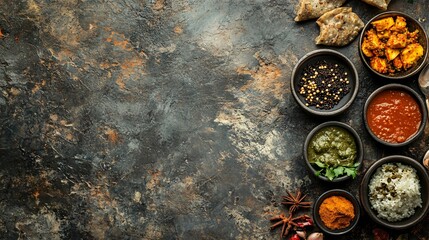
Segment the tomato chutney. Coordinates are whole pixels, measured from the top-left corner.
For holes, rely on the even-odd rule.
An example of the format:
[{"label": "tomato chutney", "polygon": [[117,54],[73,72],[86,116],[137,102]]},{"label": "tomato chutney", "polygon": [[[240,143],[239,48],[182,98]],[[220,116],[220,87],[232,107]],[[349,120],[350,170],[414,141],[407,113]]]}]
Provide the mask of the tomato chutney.
[{"label": "tomato chutney", "polygon": [[390,143],[400,143],[404,142],[417,133],[422,121],[422,114],[418,103],[414,97],[407,92],[402,90],[385,90],[375,96],[368,106],[366,116],[368,125],[374,135],[383,140]]}]

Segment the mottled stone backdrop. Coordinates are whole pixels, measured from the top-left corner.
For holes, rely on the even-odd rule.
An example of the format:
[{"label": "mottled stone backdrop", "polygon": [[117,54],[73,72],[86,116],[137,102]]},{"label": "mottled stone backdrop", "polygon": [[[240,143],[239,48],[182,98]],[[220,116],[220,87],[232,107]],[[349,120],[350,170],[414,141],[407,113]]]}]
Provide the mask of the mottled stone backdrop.
[{"label": "mottled stone backdrop", "polygon": [[[269,231],[270,217],[288,210],[279,204],[286,190],[294,192],[299,189],[309,194],[308,199],[313,201],[326,190],[337,187],[349,190],[357,196],[362,173],[353,181],[340,185],[321,183],[308,174],[302,157],[302,146],[306,135],[314,126],[328,119],[318,119],[305,114],[294,101],[290,91],[290,78],[293,67],[304,54],[320,47],[313,43],[320,30],[313,20],[298,24],[293,21],[296,2],[290,0],[0,0],[0,239],[279,239],[280,229]],[[365,148],[365,167],[380,157],[397,153],[420,159],[429,144],[429,126],[424,136],[408,147],[397,149],[386,149],[370,138],[363,125],[361,114],[366,97],[377,87],[385,83],[368,72],[359,60],[357,40],[348,46],[335,49],[347,55],[358,69],[361,89],[351,109],[343,115],[330,119],[348,123],[361,133]],[[388,9],[403,11],[416,17],[428,31],[429,5],[427,0],[393,0]],[[369,239],[375,225],[364,216],[359,228],[341,239]],[[357,0],[345,2],[366,22],[380,11]],[[411,231],[420,239],[429,239],[425,226],[427,220]],[[405,82],[416,89],[416,78]]]}]

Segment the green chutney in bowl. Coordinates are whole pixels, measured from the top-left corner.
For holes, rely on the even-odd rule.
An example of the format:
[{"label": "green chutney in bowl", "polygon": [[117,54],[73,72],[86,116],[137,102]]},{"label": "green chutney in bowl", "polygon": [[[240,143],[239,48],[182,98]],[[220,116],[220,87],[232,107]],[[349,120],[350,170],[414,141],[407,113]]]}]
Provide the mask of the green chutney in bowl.
[{"label": "green chutney in bowl", "polygon": [[314,175],[323,180],[336,182],[345,180],[351,178],[355,178],[362,162],[363,154],[362,144],[360,138],[355,130],[345,123],[333,121],[323,123],[313,129],[308,135],[304,145],[304,155],[308,168]]}]

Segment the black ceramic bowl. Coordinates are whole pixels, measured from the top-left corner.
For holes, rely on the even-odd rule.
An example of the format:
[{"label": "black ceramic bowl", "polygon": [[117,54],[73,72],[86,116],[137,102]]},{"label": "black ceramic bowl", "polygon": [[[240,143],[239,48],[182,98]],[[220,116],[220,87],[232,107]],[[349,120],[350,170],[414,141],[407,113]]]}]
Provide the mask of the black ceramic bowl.
[{"label": "black ceramic bowl", "polygon": [[[359,52],[362,60],[367,67],[375,74],[381,77],[392,80],[399,80],[411,77],[420,71],[424,67],[426,60],[428,56],[428,38],[427,34],[425,30],[419,22],[410,16],[404,13],[396,11],[386,11],[388,12],[383,12],[377,15],[367,22],[362,31],[360,36],[359,45]],[[362,49],[362,45],[366,32],[373,27],[371,23],[376,20],[382,19],[388,17],[395,17],[400,15],[406,19],[407,27],[410,32],[417,30],[419,31],[419,37],[418,41],[422,46],[424,50],[424,54],[416,64],[412,67],[405,71],[398,72],[393,74],[388,74],[390,73],[383,74],[376,71],[370,66],[370,59],[364,55]]]},{"label": "black ceramic bowl", "polygon": [[[293,69],[291,80],[291,89],[294,97],[298,104],[308,113],[320,116],[332,116],[337,115],[345,111],[353,102],[357,94],[359,86],[358,74],[352,62],[342,54],[336,51],[328,49],[319,49],[311,52],[302,57]],[[343,96],[339,102],[329,109],[321,109],[314,106],[307,106],[306,103],[305,96],[300,94],[300,82],[304,74],[304,70],[311,66],[314,66],[323,61],[329,64],[338,64],[339,67],[343,68],[342,73],[347,75],[349,82],[348,87],[349,85],[350,91],[344,96]]]},{"label": "black ceramic bowl", "polygon": [[[407,86],[400,84],[387,84],[375,90],[368,98],[364,106],[363,117],[365,125],[368,131],[373,138],[378,142],[386,146],[393,147],[399,147],[407,145],[416,140],[419,136],[423,134],[425,127],[427,119],[427,113],[426,108],[424,102],[417,92],[411,88]],[[377,95],[388,90],[400,90],[405,92],[411,95],[416,101],[419,106],[419,109],[421,113],[421,122],[419,127],[416,133],[403,142],[395,143],[386,141],[378,137],[371,129],[368,123],[368,116],[367,112],[370,104]]]},{"label": "black ceramic bowl", "polygon": [[[369,167],[364,176],[360,185],[360,200],[362,205],[364,209],[368,214],[371,219],[378,224],[393,229],[401,230],[406,229],[416,224],[425,218],[429,208],[429,176],[426,170],[420,163],[413,159],[405,156],[396,155],[392,156],[389,156],[376,161],[376,162]],[[377,213],[371,206],[369,199],[369,184],[372,177],[376,170],[385,163],[401,163],[413,167],[417,172],[419,179],[421,187],[422,208],[417,208],[414,215],[401,221],[395,222],[390,222],[384,219],[377,217]]]},{"label": "black ceramic bowl", "polygon": [[[332,189],[322,194],[315,202],[313,206],[313,217],[314,221],[319,228],[324,232],[331,235],[340,235],[348,233],[356,227],[360,218],[361,213],[360,210],[360,205],[358,201],[350,192],[340,189]],[[325,225],[320,217],[319,212],[320,207],[324,200],[333,196],[341,196],[347,199],[353,204],[354,208],[354,214],[355,216],[348,227],[342,229],[332,230]]]},{"label": "black ceramic bowl", "polygon": [[363,159],[363,147],[362,142],[357,132],[350,126],[344,123],[335,121],[328,121],[330,122],[325,122],[317,126],[313,129],[311,131],[307,136],[304,145],[303,149],[303,153],[308,170],[317,177],[317,178],[327,182],[340,182],[353,178],[345,174],[336,178],[331,181],[326,177],[321,174],[316,174],[320,169],[315,164],[310,163],[308,153],[308,149],[313,138],[318,132],[326,127],[339,127],[345,130],[353,136],[356,146],[357,155],[356,156],[355,163],[359,163],[359,166],[357,166],[357,172],[361,168]]}]

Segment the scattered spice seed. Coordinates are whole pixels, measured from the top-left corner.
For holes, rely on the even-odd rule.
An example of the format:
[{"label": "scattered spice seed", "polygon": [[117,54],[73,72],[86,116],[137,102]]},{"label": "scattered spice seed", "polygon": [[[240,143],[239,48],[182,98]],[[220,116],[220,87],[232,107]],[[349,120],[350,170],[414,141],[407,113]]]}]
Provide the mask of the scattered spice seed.
[{"label": "scattered spice seed", "polygon": [[350,80],[347,73],[342,65],[323,60],[318,62],[314,65],[308,65],[302,72],[299,83],[299,93],[305,98],[306,106],[314,106],[317,108],[327,110],[331,109],[337,105],[343,97],[350,92]]}]

